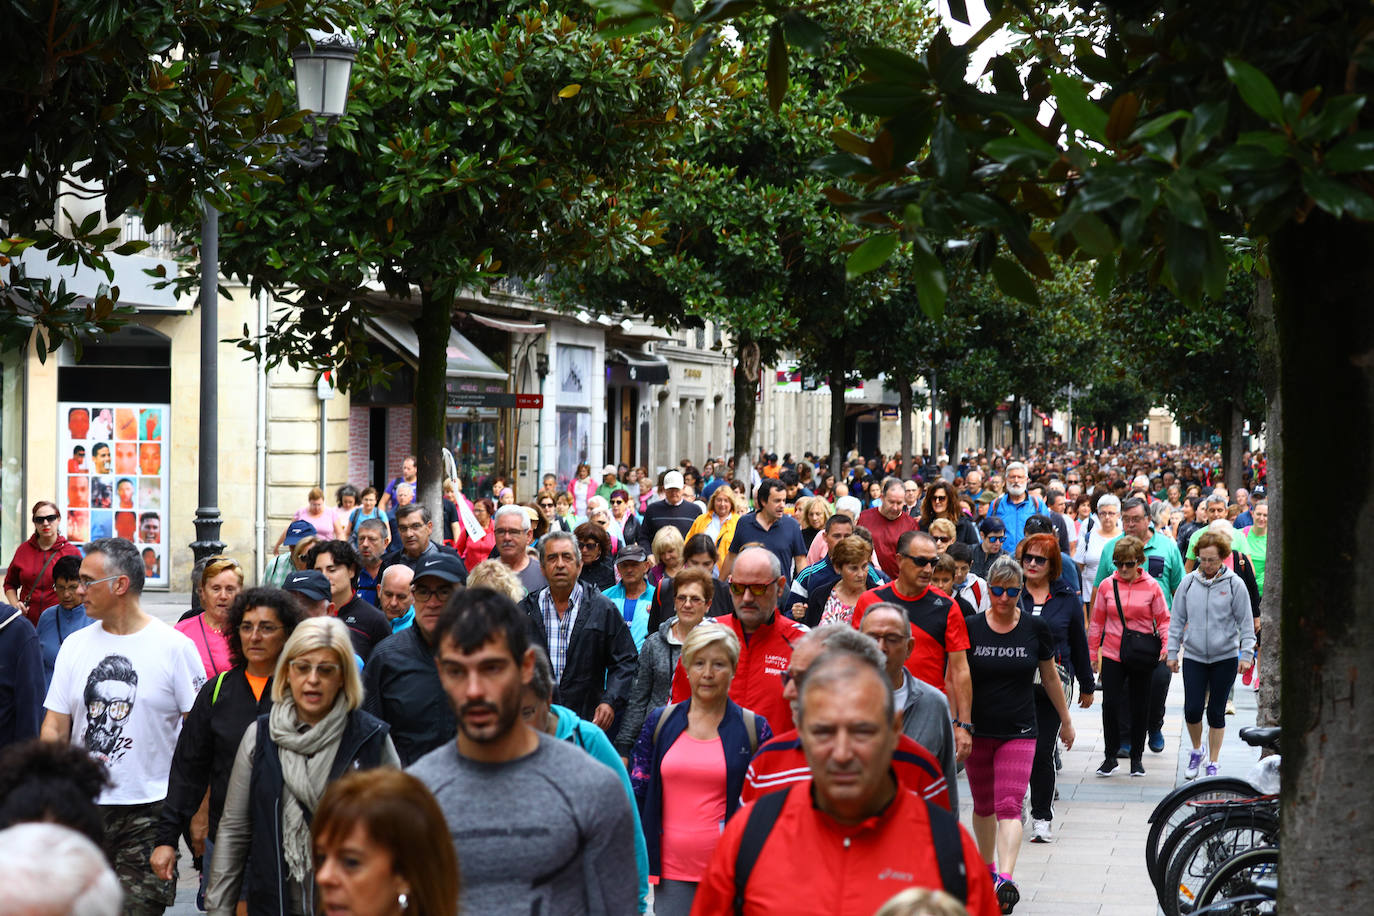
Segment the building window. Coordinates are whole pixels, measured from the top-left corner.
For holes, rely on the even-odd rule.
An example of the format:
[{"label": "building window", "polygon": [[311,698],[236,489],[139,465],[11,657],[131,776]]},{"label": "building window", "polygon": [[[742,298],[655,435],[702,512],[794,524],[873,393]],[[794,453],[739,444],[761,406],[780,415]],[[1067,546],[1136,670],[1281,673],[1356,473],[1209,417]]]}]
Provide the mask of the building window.
[{"label": "building window", "polygon": [[0,356],[0,563],[7,562],[19,545],[28,536],[26,508],[23,504],[24,489],[23,442],[23,401],[24,361],[23,354],[11,351]]}]

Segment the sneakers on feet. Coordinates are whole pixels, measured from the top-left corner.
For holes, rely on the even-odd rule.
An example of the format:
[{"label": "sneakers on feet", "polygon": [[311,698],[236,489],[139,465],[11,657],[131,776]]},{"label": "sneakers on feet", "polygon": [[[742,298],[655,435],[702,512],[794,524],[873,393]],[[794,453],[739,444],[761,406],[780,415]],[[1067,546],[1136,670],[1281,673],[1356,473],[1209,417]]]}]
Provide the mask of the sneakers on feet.
[{"label": "sneakers on feet", "polygon": [[1035,843],[1049,843],[1052,839],[1052,834],[1051,821],[1045,820],[1033,819],[1030,842]]},{"label": "sneakers on feet", "polygon": [[1219,769],[1218,765],[1214,763],[1208,763],[1205,769],[1205,775],[1208,777],[1213,777],[1218,775]]},{"label": "sneakers on feet", "polygon": [[1002,914],[1010,914],[1020,899],[1019,889],[1013,879],[1009,875],[998,874],[995,883],[996,895]]},{"label": "sneakers on feet", "polygon": [[1118,765],[1116,759],[1112,758],[1107,758],[1096,771],[1097,777],[1111,777]]},{"label": "sneakers on feet", "polygon": [[1185,779],[1195,779],[1198,775],[1203,758],[1203,751],[1199,749],[1190,752],[1189,760],[1184,772]]},{"label": "sneakers on feet", "polygon": [[1130,777],[1142,777],[1146,776],[1142,761],[1132,761],[1130,768]]},{"label": "sneakers on feet", "polygon": [[1150,730],[1148,741],[1149,750],[1154,753],[1162,753],[1165,747],[1165,740],[1161,729]]},{"label": "sneakers on feet", "polygon": [[1236,714],[1236,708],[1233,700],[1228,700],[1226,707],[1225,714],[1229,716]]}]

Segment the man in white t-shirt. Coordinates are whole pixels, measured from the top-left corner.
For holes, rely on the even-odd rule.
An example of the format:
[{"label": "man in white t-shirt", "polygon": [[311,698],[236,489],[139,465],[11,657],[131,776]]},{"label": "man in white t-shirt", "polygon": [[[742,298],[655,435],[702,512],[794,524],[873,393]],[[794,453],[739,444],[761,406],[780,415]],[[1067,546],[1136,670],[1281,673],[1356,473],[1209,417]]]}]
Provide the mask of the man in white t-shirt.
[{"label": "man in white t-shirt", "polygon": [[69,742],[85,748],[107,766],[111,781],[99,797],[107,846],[126,897],[125,914],[159,914],[175,901],[175,881],[158,880],[149,865],[172,757],[182,722],[206,677],[194,643],[172,627],[144,613],[139,605],[145,570],[137,549],[128,539],[110,538],[92,541],[80,566],[79,593],[88,614],[98,622],[69,636],[57,655],[41,735],[44,740]]}]

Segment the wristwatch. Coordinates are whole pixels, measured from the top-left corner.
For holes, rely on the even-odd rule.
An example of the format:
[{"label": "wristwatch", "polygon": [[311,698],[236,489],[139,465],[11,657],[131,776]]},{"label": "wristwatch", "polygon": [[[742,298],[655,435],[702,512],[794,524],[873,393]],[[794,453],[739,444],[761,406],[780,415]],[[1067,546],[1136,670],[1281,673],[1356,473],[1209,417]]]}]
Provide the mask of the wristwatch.
[{"label": "wristwatch", "polygon": [[963,722],[955,718],[952,721],[952,725],[957,728],[965,729],[970,735],[974,734],[974,727],[972,723],[968,722]]}]

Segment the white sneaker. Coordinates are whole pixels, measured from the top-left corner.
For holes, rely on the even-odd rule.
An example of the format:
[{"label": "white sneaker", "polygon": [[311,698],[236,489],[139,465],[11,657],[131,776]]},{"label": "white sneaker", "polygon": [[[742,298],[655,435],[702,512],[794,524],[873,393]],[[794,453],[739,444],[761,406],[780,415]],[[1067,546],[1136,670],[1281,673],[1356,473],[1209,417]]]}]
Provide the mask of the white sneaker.
[{"label": "white sneaker", "polygon": [[1193,779],[1197,777],[1204,755],[1202,749],[1190,751],[1189,761],[1184,771],[1185,779]]},{"label": "white sneaker", "polygon": [[1052,839],[1052,832],[1051,821],[1035,819],[1032,824],[1032,833],[1030,842],[1037,843],[1049,843]]}]

